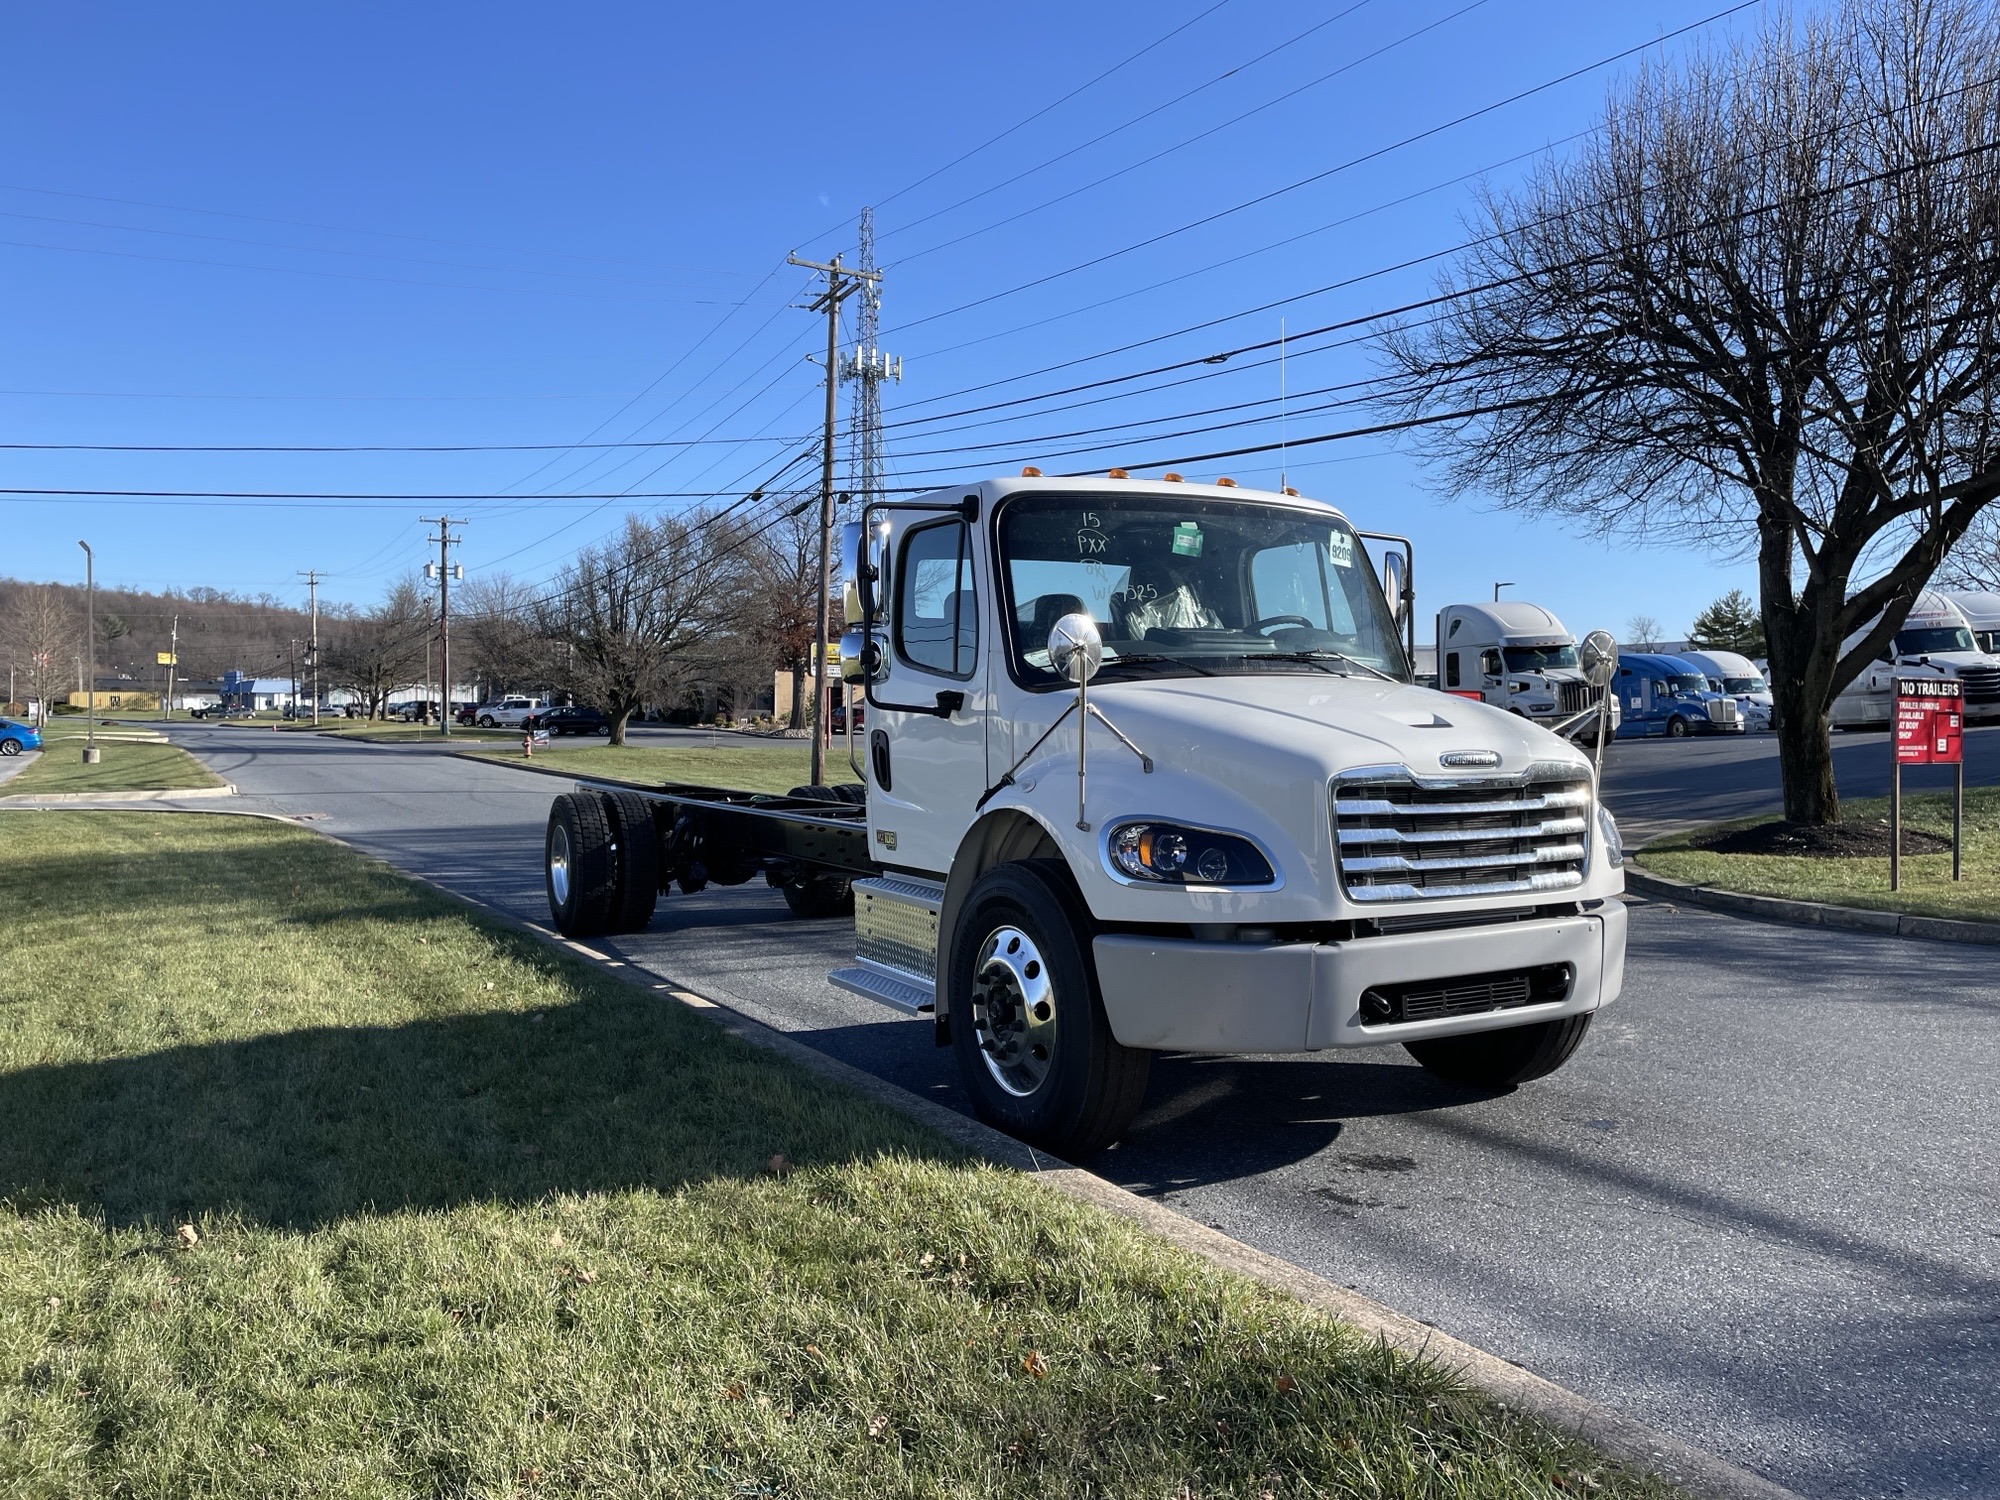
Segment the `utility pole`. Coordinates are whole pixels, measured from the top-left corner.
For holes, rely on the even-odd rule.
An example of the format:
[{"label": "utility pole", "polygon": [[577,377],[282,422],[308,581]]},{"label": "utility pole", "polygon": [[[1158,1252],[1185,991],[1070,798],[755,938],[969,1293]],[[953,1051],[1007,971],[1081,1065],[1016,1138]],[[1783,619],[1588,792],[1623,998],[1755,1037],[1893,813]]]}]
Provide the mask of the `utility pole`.
[{"label": "utility pole", "polygon": [[317,635],[317,585],[319,578],[318,570],[302,570],[309,586],[310,610],[310,627],[307,656],[307,663],[311,670],[313,705],[313,724],[317,728],[320,722],[320,704],[319,645]]},{"label": "utility pole", "polygon": [[94,555],[89,544],[80,540],[79,545],[86,553],[87,579],[87,652],[89,663],[85,684],[88,719],[86,745],[83,752],[83,761],[87,764],[98,764],[101,758],[101,752],[95,742],[95,658],[94,635]]},{"label": "utility pole", "polygon": [[297,699],[299,676],[298,648],[300,643],[294,637],[291,641],[291,688],[288,706],[295,721],[297,715]]},{"label": "utility pole", "polygon": [[809,779],[813,785],[825,785],[825,755],[829,740],[829,689],[827,660],[830,620],[831,546],[834,500],[833,478],[838,370],[839,312],[842,301],[859,289],[880,283],[880,271],[845,268],[837,255],[830,265],[806,261],[792,253],[787,263],[816,271],[825,277],[826,289],[807,309],[816,312],[824,311],[827,319],[819,556],[819,581],[814,665],[815,689],[815,719]]},{"label": "utility pole", "polygon": [[177,674],[177,657],[178,615],[172,617],[170,648],[167,657],[161,716],[163,722],[169,719],[172,707],[173,690]]},{"label": "utility pole", "polygon": [[443,737],[449,737],[452,725],[449,632],[449,588],[454,576],[463,580],[463,566],[449,563],[449,548],[463,539],[451,534],[450,526],[468,524],[465,520],[442,515],[436,518],[419,518],[438,527],[438,532],[428,539],[439,544],[439,563],[426,565],[426,573],[438,582],[440,590],[439,634],[441,689],[440,730]]}]

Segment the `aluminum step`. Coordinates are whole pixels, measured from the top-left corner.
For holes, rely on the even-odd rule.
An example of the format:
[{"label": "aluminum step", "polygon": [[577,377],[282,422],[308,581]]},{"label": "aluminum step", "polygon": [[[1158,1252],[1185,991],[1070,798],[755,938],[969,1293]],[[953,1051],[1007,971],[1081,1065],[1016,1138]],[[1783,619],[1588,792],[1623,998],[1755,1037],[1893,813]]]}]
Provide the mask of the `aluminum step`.
[{"label": "aluminum step", "polygon": [[876,968],[856,965],[835,970],[826,976],[834,986],[881,1003],[909,1016],[932,1012],[934,1008],[933,994],[930,989]]}]

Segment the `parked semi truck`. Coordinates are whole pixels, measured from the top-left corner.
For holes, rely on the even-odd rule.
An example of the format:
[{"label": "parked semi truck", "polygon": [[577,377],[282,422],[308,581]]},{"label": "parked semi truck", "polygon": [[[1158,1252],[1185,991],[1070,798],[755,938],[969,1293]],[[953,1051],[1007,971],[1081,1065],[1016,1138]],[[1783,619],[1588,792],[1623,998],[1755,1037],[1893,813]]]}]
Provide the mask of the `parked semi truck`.
[{"label": "parked semi truck", "polygon": [[1763,672],[1749,659],[1739,654],[1718,649],[1706,651],[1689,650],[1677,654],[1704,675],[1711,691],[1726,695],[1734,699],[1747,732],[1760,732],[1770,730],[1776,701]]},{"label": "parked semi truck", "polygon": [[1678,656],[1655,653],[1623,653],[1618,664],[1613,688],[1620,701],[1621,718],[1617,732],[1620,739],[1744,733],[1746,724],[1733,697],[1710,689],[1705,672]]},{"label": "parked semi truck", "polygon": [[1045,479],[1031,473],[868,508],[846,539],[844,673],[866,696],[865,734],[847,736],[852,783],[772,795],[584,780],[551,807],[544,865],[555,924],[573,937],[643,929],[661,890],[766,879],[802,917],[853,913],[857,957],[829,979],[929,1024],[986,1121],[1055,1152],[1080,1156],[1116,1140],[1139,1108],[1154,1052],[1304,1054],[1400,1043],[1433,1074],[1472,1088],[1509,1088],[1559,1068],[1622,986],[1626,935],[1621,844],[1584,753],[1525,718],[1411,683],[1409,543],[1356,530],[1335,507],[1298,496],[1165,480]]},{"label": "parked semi truck", "polygon": [[[1545,724],[1564,726],[1558,731],[1584,738],[1595,736],[1595,716],[1590,711],[1603,698],[1586,679],[1579,663],[1577,640],[1551,611],[1533,603],[1512,600],[1445,606],[1436,616],[1438,686],[1456,695],[1469,696]],[[1619,706],[1614,698],[1610,728],[1616,731]]]},{"label": "parked semi truck", "polygon": [[[1922,591],[1887,649],[1835,698],[1829,717],[1834,728],[1850,731],[1888,728],[1893,714],[1894,681],[1898,677],[1935,677],[1955,679],[1963,684],[1965,722],[1990,722],[2000,717],[2000,660],[1981,650],[1963,608],[1941,591]],[[1851,649],[1872,624],[1848,637],[1843,649]]]}]

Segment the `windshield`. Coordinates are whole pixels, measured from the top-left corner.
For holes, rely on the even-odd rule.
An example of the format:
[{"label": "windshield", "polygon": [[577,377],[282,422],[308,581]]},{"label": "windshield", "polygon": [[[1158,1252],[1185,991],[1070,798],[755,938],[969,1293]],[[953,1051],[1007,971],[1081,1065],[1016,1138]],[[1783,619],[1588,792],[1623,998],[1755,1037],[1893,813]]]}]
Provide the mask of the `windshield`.
[{"label": "windshield", "polygon": [[1971,652],[1976,649],[1969,630],[1958,627],[1933,627],[1903,630],[1896,636],[1896,651],[1902,655],[1917,655],[1952,652]]},{"label": "windshield", "polygon": [[1666,679],[1673,693],[1677,696],[1688,696],[1699,695],[1708,691],[1707,680],[1696,674],[1672,674]]},{"label": "windshield", "polygon": [[1324,512],[1267,503],[1135,496],[1027,496],[1009,501],[998,526],[1008,592],[1010,651],[1016,675],[1029,685],[1060,682],[1048,664],[1047,639],[1052,624],[1069,612],[1089,613],[1104,637],[1103,678],[1126,681],[1142,675],[1204,675],[1286,671],[1380,672],[1406,682],[1411,678],[1392,620],[1361,543],[1347,523]]},{"label": "windshield", "polygon": [[1578,665],[1577,649],[1572,645],[1538,647],[1510,647],[1502,649],[1506,670],[1515,673],[1534,673],[1557,669],[1576,669]]},{"label": "windshield", "polygon": [[1732,694],[1750,694],[1765,693],[1769,691],[1767,682],[1760,676],[1737,676],[1723,678],[1723,686],[1725,691]]}]

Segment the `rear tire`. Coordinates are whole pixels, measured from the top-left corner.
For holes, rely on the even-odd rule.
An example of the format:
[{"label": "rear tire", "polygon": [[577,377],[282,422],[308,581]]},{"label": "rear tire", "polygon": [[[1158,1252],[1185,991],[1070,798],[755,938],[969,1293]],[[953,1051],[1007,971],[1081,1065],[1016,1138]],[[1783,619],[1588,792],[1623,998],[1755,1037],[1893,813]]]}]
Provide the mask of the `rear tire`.
[{"label": "rear tire", "polygon": [[600,794],[614,836],[616,892],[607,931],[614,933],[634,933],[646,930],[654,916],[659,892],[659,846],[652,803],[638,793],[617,791]]},{"label": "rear tire", "polygon": [[1101,1001],[1089,945],[1093,926],[1063,862],[1041,859],[995,865],[970,890],[950,942],[946,980],[952,1041],[962,1081],[982,1121],[1067,1159],[1083,1159],[1119,1139],[1143,1103],[1152,1053],[1122,1046],[1112,1035]]},{"label": "rear tire", "polygon": [[0,756],[18,756],[21,752],[20,741],[10,738],[0,741]]},{"label": "rear tire", "polygon": [[594,937],[610,930],[617,890],[613,836],[604,805],[596,794],[578,792],[559,795],[552,804],[545,839],[545,881],[553,921],[562,935],[572,938]]},{"label": "rear tire", "polygon": [[1509,1089],[1545,1076],[1559,1069],[1578,1049],[1589,1029],[1593,1013],[1586,1013],[1517,1027],[1403,1044],[1410,1055],[1434,1076],[1465,1087],[1481,1089]]}]

